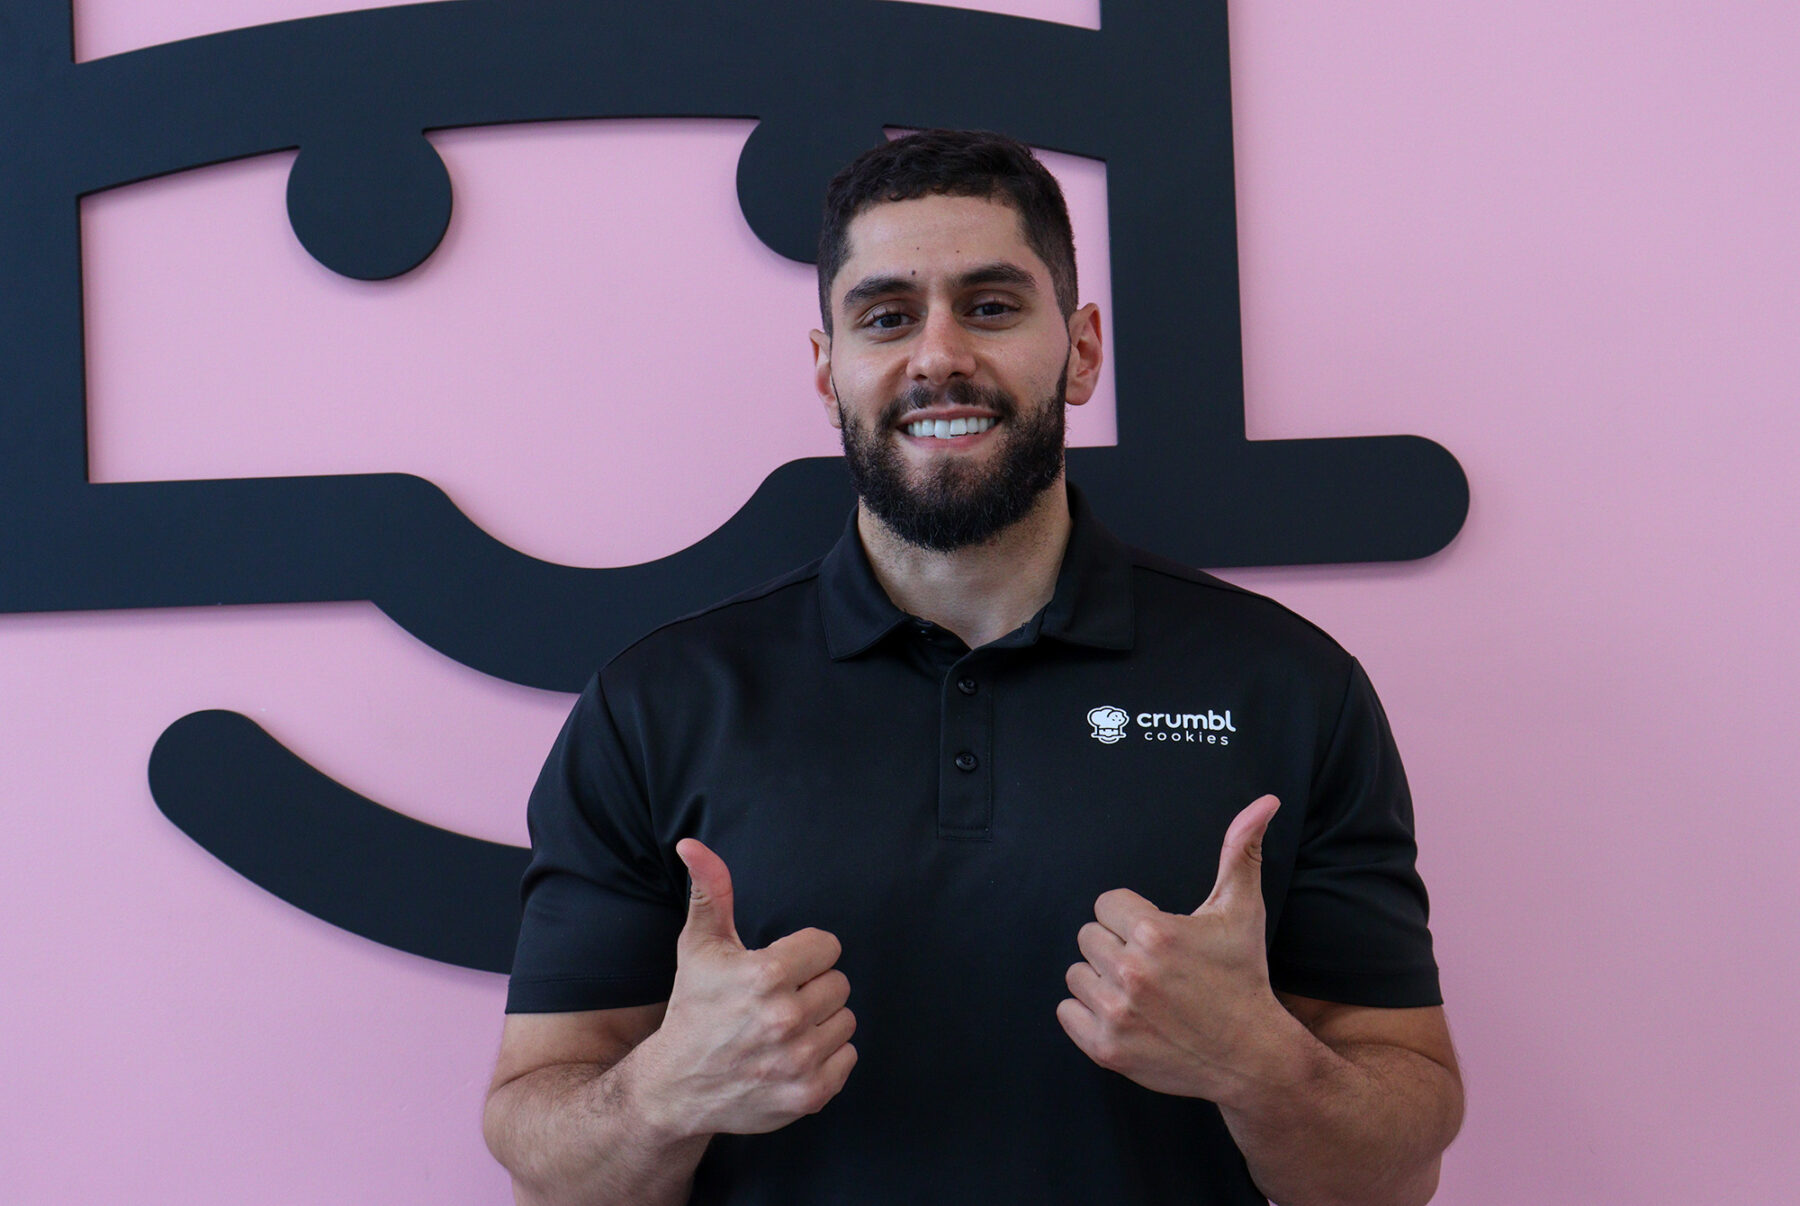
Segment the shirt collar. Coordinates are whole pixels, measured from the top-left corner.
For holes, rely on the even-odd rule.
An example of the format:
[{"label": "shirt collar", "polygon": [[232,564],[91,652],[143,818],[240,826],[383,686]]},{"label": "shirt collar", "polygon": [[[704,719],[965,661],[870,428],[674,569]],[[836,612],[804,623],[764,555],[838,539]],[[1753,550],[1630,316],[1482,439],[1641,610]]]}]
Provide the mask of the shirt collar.
[{"label": "shirt collar", "polygon": [[[1134,630],[1130,551],[1094,518],[1082,493],[1071,483],[1068,488],[1072,528],[1052,599],[1021,633],[1001,640],[1006,644],[1030,644],[1039,636],[1097,648],[1121,650],[1132,648]],[[848,659],[867,651],[893,631],[915,619],[894,605],[878,582],[860,540],[854,509],[841,537],[821,563],[818,578],[828,654],[834,660]]]}]

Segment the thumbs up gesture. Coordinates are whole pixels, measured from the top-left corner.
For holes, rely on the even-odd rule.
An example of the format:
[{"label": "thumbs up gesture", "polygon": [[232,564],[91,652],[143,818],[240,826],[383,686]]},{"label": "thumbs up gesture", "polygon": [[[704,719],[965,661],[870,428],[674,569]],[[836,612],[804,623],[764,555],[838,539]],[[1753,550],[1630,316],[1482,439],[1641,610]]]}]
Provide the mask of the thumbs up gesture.
[{"label": "thumbs up gesture", "polygon": [[1262,842],[1280,801],[1265,794],[1238,814],[1225,835],[1216,883],[1207,900],[1191,915],[1167,914],[1133,891],[1115,888],[1096,900],[1096,920],[1081,927],[1076,940],[1085,961],[1071,965],[1064,979],[1073,997],[1059,1004],[1056,1017],[1075,1044],[1094,1061],[1156,1091],[1223,1102],[1242,1086],[1260,1043],[1291,1020],[1272,992],[1266,963],[1266,919],[1261,890]]},{"label": "thumbs up gesture", "polygon": [[641,1075],[650,1076],[661,1117],[674,1129],[693,1134],[769,1132],[823,1108],[842,1088],[856,1061],[847,977],[833,967],[842,952],[837,938],[817,928],[797,931],[760,950],[747,950],[736,932],[732,880],[724,861],[700,841],[686,838],[675,847],[692,878],[689,913],[677,944],[677,971],[663,1023],[635,1052]]}]

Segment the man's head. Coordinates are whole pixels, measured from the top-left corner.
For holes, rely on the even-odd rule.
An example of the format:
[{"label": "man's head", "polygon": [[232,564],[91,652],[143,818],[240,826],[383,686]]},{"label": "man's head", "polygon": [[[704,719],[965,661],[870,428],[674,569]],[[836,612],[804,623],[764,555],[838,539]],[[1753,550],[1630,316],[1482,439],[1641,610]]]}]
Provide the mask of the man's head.
[{"label": "man's head", "polygon": [[834,328],[830,291],[850,252],[849,230],[854,219],[870,206],[928,196],[980,197],[1003,202],[1015,210],[1026,242],[1049,269],[1057,303],[1065,317],[1074,314],[1079,297],[1072,228],[1064,197],[1056,179],[1021,142],[996,132],[933,129],[885,142],[865,152],[835,176],[828,187],[817,262],[822,328],[829,335]]},{"label": "man's head", "polygon": [[1076,309],[1072,238],[1059,187],[1022,145],[996,135],[930,131],[874,149],[842,172],[832,186],[820,259],[821,296],[827,330],[814,332],[815,383],[829,420],[842,431],[845,452],[863,508],[909,544],[942,552],[982,543],[1026,516],[1062,478],[1065,404],[1083,404],[1094,391],[1101,359],[1098,315],[1092,306]]}]

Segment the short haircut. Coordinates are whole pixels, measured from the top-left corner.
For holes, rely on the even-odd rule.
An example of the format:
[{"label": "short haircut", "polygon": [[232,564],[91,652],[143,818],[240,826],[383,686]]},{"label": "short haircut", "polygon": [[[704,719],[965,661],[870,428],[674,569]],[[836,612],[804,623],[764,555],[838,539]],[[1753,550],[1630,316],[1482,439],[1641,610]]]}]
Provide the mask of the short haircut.
[{"label": "short haircut", "polygon": [[939,195],[996,199],[1016,210],[1025,241],[1047,266],[1058,305],[1066,318],[1075,312],[1078,296],[1073,234],[1064,197],[1056,180],[1020,141],[994,132],[930,129],[882,143],[865,152],[836,175],[828,187],[817,261],[819,295],[824,332],[832,333],[831,287],[849,254],[848,230],[854,218],[873,205]]}]

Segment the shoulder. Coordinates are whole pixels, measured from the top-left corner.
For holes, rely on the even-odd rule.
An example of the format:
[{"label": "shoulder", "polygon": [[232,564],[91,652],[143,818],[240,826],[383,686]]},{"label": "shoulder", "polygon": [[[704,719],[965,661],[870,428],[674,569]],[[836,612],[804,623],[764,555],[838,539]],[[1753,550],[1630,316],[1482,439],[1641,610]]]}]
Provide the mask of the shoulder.
[{"label": "shoulder", "polygon": [[1130,548],[1134,600],[1141,633],[1153,639],[1175,637],[1188,633],[1203,635],[1210,645],[1226,641],[1275,654],[1300,657],[1347,669],[1351,657],[1329,633],[1310,620],[1273,599],[1156,554]]},{"label": "shoulder", "polygon": [[809,637],[819,639],[817,584],[822,558],[815,561],[654,628],[614,655],[599,671],[600,684],[609,690],[628,684],[663,681],[722,658],[737,660],[787,656],[794,642]]}]

